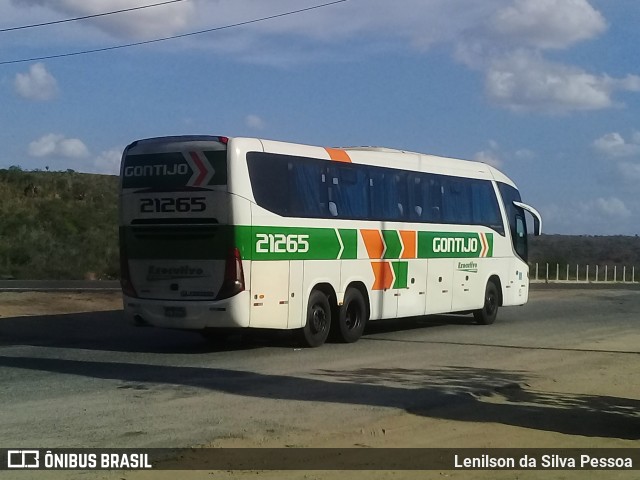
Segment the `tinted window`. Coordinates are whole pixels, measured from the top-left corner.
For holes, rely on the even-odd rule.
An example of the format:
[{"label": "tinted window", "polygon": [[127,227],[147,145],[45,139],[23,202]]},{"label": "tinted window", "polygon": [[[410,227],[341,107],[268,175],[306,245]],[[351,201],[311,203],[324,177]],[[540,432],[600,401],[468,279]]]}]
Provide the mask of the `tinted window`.
[{"label": "tinted window", "polygon": [[286,216],[290,216],[289,207],[289,177],[288,158],[281,156],[273,155],[268,158],[262,158],[263,156],[258,154],[251,153],[247,154],[250,178],[255,199],[258,204],[264,208],[273,212]]},{"label": "tinted window", "polygon": [[[332,216],[339,218],[361,219],[368,218],[370,214],[369,190],[369,179],[366,170],[349,164],[332,164],[328,168],[329,177],[328,190],[329,211]],[[295,193],[303,193],[298,189]]]},{"label": "tinted window", "polygon": [[504,230],[503,223],[495,191],[492,183],[488,181],[474,181],[471,185],[471,199],[473,223],[487,226],[504,235]]},{"label": "tinted window", "polygon": [[262,207],[280,215],[313,218],[370,219],[384,221],[402,221],[475,225],[485,225],[504,235],[504,229],[493,184],[489,181],[399,170],[395,169],[326,161],[317,159],[255,152],[249,152],[247,156],[250,178],[256,201]]},{"label": "tinted window", "polygon": [[518,255],[526,261],[527,257],[527,239],[526,222],[523,221],[524,217],[524,210],[513,204],[513,201],[520,201],[521,199],[518,190],[511,186],[503,183],[498,183],[498,187],[506,210],[508,223],[512,238],[514,249]]},{"label": "tinted window", "polygon": [[453,177],[445,177],[443,180],[443,218],[446,223],[463,224],[472,224],[471,194],[471,180]]}]

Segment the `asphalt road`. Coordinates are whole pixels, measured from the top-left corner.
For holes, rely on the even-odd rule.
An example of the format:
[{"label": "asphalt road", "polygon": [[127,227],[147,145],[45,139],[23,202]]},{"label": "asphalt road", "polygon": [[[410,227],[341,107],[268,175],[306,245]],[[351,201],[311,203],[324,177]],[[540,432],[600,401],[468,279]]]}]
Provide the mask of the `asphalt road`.
[{"label": "asphalt road", "polygon": [[[437,316],[372,324],[356,345],[327,344],[317,349],[297,349],[286,332],[271,334],[257,332],[216,347],[194,333],[134,327],[124,323],[119,311],[0,319],[0,405],[1,445],[8,448],[117,447],[183,447],[246,440],[255,444],[280,439],[283,445],[292,440],[362,427],[391,414],[405,412],[422,417],[452,420],[458,424],[487,422],[590,438],[640,439],[640,392],[637,388],[640,369],[640,292],[636,290],[590,290],[534,290],[529,305],[502,309],[494,326],[474,326],[470,316]],[[477,399],[497,392],[509,396],[507,404],[488,407]]]}]

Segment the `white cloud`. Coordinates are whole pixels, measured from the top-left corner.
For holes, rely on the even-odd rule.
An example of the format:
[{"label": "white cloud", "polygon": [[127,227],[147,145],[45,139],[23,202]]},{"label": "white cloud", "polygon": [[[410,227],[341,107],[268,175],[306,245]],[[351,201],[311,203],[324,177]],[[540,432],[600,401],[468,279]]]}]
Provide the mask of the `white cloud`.
[{"label": "white cloud", "polygon": [[553,48],[565,48],[578,42],[595,37],[603,32],[606,28],[605,18],[585,0],[516,0],[511,4],[497,11],[489,24],[489,30],[501,40],[542,49]]},{"label": "white cloud", "polygon": [[633,136],[631,142],[627,142],[622,136],[622,135],[616,132],[612,132],[604,135],[593,142],[593,146],[596,150],[605,155],[611,157],[623,157],[632,156],[640,153],[640,144],[636,142],[640,140],[640,136],[636,131]]},{"label": "white cloud", "polygon": [[548,233],[583,234],[599,235],[604,234],[619,234],[628,235],[637,233],[638,213],[638,206],[615,196],[586,199],[582,201],[568,200],[562,204],[550,204],[541,206],[540,210],[546,225]]},{"label": "white cloud", "polygon": [[28,152],[31,156],[38,157],[60,157],[72,159],[86,158],[89,154],[89,150],[81,140],[74,138],[67,138],[63,135],[50,133],[30,143],[28,148]]},{"label": "white cloud", "polygon": [[531,160],[535,158],[535,152],[532,151],[528,149],[520,149],[516,151],[514,155],[516,159],[523,160]]},{"label": "white cloud", "polygon": [[622,178],[627,182],[631,182],[635,183],[640,182],[640,163],[625,162],[621,162],[617,164],[618,172]]},{"label": "white cloud", "polygon": [[[607,29],[606,18],[587,0],[430,0],[368,0],[364,2],[350,2],[252,24],[250,28],[235,28],[173,42],[171,46],[212,51],[248,62],[287,65],[314,60],[348,60],[347,55],[385,54],[410,49],[421,53],[436,46],[452,50],[456,59],[484,74],[486,94],[496,106],[512,110],[552,114],[611,108],[621,105],[613,97],[620,91],[640,92],[640,77],[635,74],[613,78],[603,73],[592,73],[582,68],[549,60],[544,55],[549,50],[567,49],[601,34]],[[192,0],[123,14],[106,16],[69,27],[77,39],[80,31],[86,39],[88,24],[121,40],[156,38],[248,21],[311,6],[314,3],[291,0],[247,0],[241,3],[230,0]],[[139,0],[61,0],[54,2],[43,0],[12,0],[12,6],[39,6],[39,13],[53,11],[67,15],[84,15],[141,5]]]},{"label": "white cloud", "polygon": [[539,55],[523,49],[502,58],[494,60],[487,70],[485,84],[487,95],[495,103],[515,111],[534,111],[546,113],[565,113],[577,110],[596,110],[615,106],[611,95],[617,90],[635,90],[635,80],[640,81],[640,77],[629,77],[619,80],[606,76],[598,76],[588,73],[581,69],[545,60]]},{"label": "white cloud", "polygon": [[[102,31],[117,38],[130,39],[148,39],[173,35],[192,25],[196,11],[196,7],[193,1],[186,1],[176,3],[126,12],[85,20],[82,24],[89,24]],[[20,7],[45,7],[62,14],[66,17],[86,16],[137,7],[156,2],[142,2],[138,0],[58,0],[54,2],[42,0],[12,0],[13,4]]]},{"label": "white cloud", "polygon": [[498,156],[496,152],[491,150],[482,150],[484,151],[477,152],[474,156],[474,160],[485,163],[494,167],[498,168],[502,166],[503,162]]},{"label": "white cloud", "polygon": [[454,44],[456,58],[469,67],[484,73],[486,94],[495,105],[515,111],[524,111],[548,114],[561,114],[576,111],[598,110],[619,106],[612,96],[619,91],[640,91],[640,77],[635,75],[613,78],[605,74],[595,74],[578,67],[548,60],[543,53],[550,49],[566,49],[579,42],[594,38],[606,30],[605,18],[585,0],[506,0],[496,7],[489,20],[471,29]]},{"label": "white cloud", "polygon": [[250,114],[245,117],[245,123],[247,127],[257,130],[262,130],[265,128],[266,124],[264,120],[260,117],[254,114]]},{"label": "white cloud", "polygon": [[474,160],[485,163],[497,168],[502,168],[505,162],[503,159],[505,158],[509,159],[514,158],[518,160],[530,160],[536,157],[533,151],[526,149],[520,149],[514,152],[508,152],[501,148],[500,144],[494,140],[488,140],[488,148],[477,152],[473,156]]},{"label": "white cloud", "polygon": [[100,155],[93,160],[93,172],[98,173],[112,175],[119,175],[121,158],[123,149],[119,148],[112,149],[101,152]]},{"label": "white cloud", "polygon": [[58,87],[56,79],[50,74],[42,63],[37,63],[32,65],[27,73],[17,73],[14,80],[14,86],[17,93],[23,97],[31,100],[44,101],[54,99],[58,94]]},{"label": "white cloud", "polygon": [[609,198],[598,198],[586,205],[588,211],[595,210],[596,214],[606,217],[613,217],[624,218],[628,217],[632,214],[623,201],[615,197],[611,197]]}]

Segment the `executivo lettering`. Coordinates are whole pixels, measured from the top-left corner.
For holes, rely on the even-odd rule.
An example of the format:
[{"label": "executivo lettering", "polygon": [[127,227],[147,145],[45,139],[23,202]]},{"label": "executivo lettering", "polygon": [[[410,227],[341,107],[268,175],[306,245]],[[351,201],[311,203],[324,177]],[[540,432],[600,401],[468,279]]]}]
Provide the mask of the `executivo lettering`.
[{"label": "executivo lettering", "polygon": [[478,265],[476,262],[470,261],[472,262],[458,262],[458,270],[473,273],[477,273],[478,271]]},{"label": "executivo lettering", "polygon": [[204,278],[212,276],[206,273],[201,267],[192,267],[188,265],[185,265],[173,267],[161,267],[150,265],[147,274],[147,281],[154,281],[185,278]]}]

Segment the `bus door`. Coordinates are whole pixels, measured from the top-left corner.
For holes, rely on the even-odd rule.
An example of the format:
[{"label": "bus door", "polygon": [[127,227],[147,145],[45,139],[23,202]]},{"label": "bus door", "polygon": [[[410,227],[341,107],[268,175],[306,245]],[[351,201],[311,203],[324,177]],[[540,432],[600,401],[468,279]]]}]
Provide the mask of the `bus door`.
[{"label": "bus door", "polygon": [[452,298],[453,276],[453,259],[447,258],[428,258],[426,294],[426,305],[425,314],[431,314],[447,312],[451,312]]},{"label": "bus door", "polygon": [[400,261],[396,274],[398,278],[396,294],[398,299],[398,309],[397,314],[399,317],[424,315],[427,290],[426,282],[427,274],[427,259],[416,259],[405,262]]}]

